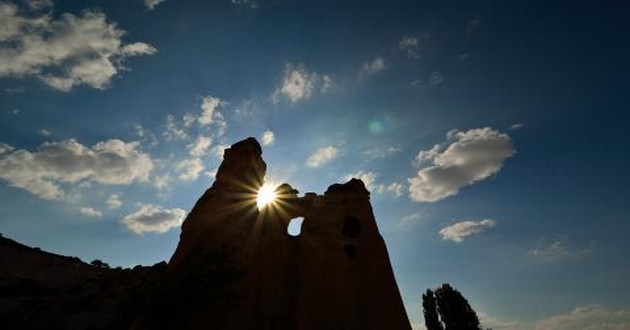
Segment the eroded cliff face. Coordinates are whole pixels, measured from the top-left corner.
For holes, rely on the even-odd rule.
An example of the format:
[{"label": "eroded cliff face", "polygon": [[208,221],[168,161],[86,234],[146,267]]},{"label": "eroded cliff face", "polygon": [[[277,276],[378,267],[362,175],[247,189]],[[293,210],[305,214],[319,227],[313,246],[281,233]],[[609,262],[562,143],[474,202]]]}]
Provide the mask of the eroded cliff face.
[{"label": "eroded cliff face", "polygon": [[[179,244],[169,263],[169,273],[181,283],[199,281],[201,274],[211,274],[210,279],[221,278],[216,267],[228,269],[232,281],[217,284],[224,290],[223,300],[216,300],[216,292],[199,287],[197,294],[200,301],[207,299],[220,302],[207,305],[199,304],[182,312],[180,325],[193,329],[385,329],[411,329],[394,277],[384,242],[378,230],[369,200],[369,194],[362,181],[353,179],[344,184],[334,184],[322,195],[307,193],[303,198],[288,184],[277,187],[277,201],[259,210],[256,205],[256,193],[264,181],[266,170],[260,145],[252,137],[234,145],[226,151],[214,183],[198,201],[183,224]],[[295,237],[287,234],[288,222],[297,217],[304,217],[300,235]]]}]

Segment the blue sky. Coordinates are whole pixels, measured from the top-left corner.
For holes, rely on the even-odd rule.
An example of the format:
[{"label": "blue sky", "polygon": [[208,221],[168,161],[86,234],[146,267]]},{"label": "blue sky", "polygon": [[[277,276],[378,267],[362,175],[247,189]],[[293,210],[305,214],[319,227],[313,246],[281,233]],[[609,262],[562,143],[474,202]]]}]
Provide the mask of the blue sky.
[{"label": "blue sky", "polygon": [[630,232],[627,115],[628,32],[627,9],[620,2],[442,1],[308,1],[292,0],[148,1],[0,1],[0,232],[27,244],[89,261],[97,258],[117,267],[150,264],[169,258],[177,242],[181,220],[211,182],[224,147],[252,135],[262,143],[270,182],[288,182],[302,192],[322,192],[332,183],[359,176],[368,185],[379,228],[386,241],[404,301],[414,327],[422,329],[420,294],[447,281],[464,293],[481,316],[482,323],[495,329],[584,329],[595,324],[601,329],[630,328],[630,302],[624,293],[630,291],[627,236]]}]

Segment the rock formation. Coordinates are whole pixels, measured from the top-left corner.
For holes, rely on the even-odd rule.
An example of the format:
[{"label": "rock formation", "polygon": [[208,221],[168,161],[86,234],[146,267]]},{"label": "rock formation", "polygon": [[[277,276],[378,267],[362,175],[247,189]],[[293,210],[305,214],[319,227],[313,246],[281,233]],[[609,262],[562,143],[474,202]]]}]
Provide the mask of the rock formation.
[{"label": "rock formation", "polygon": [[[361,180],[353,179],[344,184],[334,184],[322,195],[310,193],[298,198],[297,191],[286,183],[276,189],[277,201],[259,210],[256,205],[256,194],[264,181],[266,166],[261,156],[262,150],[254,138],[248,138],[225,150],[224,160],[219,169],[214,183],[199,200],[183,224],[179,245],[169,263],[169,271],[175,276],[188,273],[196,267],[210,264],[202,260],[209,251],[230,255],[230,263],[242,275],[232,288],[235,298],[231,303],[199,309],[187,317],[191,329],[202,329],[212,324],[214,329],[411,329],[393,274],[384,242],[378,231],[369,200],[369,193]],[[300,236],[295,237],[286,234],[288,223],[295,217],[304,217]]]},{"label": "rock formation", "polygon": [[[131,269],[109,269],[102,263],[85,264],[77,258],[65,257],[30,248],[0,236],[0,329],[262,329],[410,329],[410,325],[395,281],[384,242],[378,231],[369,200],[369,194],[362,181],[353,179],[344,184],[334,184],[322,195],[307,193],[303,198],[287,183],[276,188],[276,201],[258,210],[255,197],[264,180],[266,169],[260,145],[252,137],[228,148],[213,184],[198,201],[183,224],[179,244],[169,263]],[[287,235],[287,225],[296,217],[304,217],[300,236]]]}]

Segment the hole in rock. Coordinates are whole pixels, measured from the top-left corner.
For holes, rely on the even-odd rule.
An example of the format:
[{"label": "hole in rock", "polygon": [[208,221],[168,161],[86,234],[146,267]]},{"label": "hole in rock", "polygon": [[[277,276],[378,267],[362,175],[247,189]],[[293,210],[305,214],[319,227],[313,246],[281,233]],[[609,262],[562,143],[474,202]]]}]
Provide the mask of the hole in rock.
[{"label": "hole in rock", "polygon": [[297,217],[289,221],[288,225],[287,230],[288,235],[293,236],[295,237],[300,235],[301,234],[301,230],[304,219],[303,217]]}]

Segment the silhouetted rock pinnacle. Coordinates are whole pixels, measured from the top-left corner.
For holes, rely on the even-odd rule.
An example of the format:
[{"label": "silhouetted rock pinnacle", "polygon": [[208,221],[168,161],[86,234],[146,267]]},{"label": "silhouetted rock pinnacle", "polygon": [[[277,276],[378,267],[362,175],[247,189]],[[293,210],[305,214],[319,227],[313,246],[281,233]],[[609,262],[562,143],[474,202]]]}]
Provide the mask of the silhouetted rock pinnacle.
[{"label": "silhouetted rock pinnacle", "polygon": [[[276,188],[277,202],[260,210],[256,208],[256,192],[263,183],[266,169],[260,146],[252,137],[225,149],[224,160],[217,173],[217,180],[199,200],[184,222],[179,245],[169,264],[169,270],[174,274],[193,271],[192,266],[205,265],[201,251],[214,251],[230,255],[231,265],[240,270],[242,276],[233,286],[234,300],[221,306],[214,306],[195,312],[195,322],[190,324],[190,328],[241,329],[411,329],[394,277],[384,242],[378,231],[369,200],[369,193],[361,180],[353,179],[344,184],[332,184],[322,196],[309,192],[303,198],[287,183]],[[300,236],[294,237],[287,235],[287,225],[295,217],[304,217]]]}]

